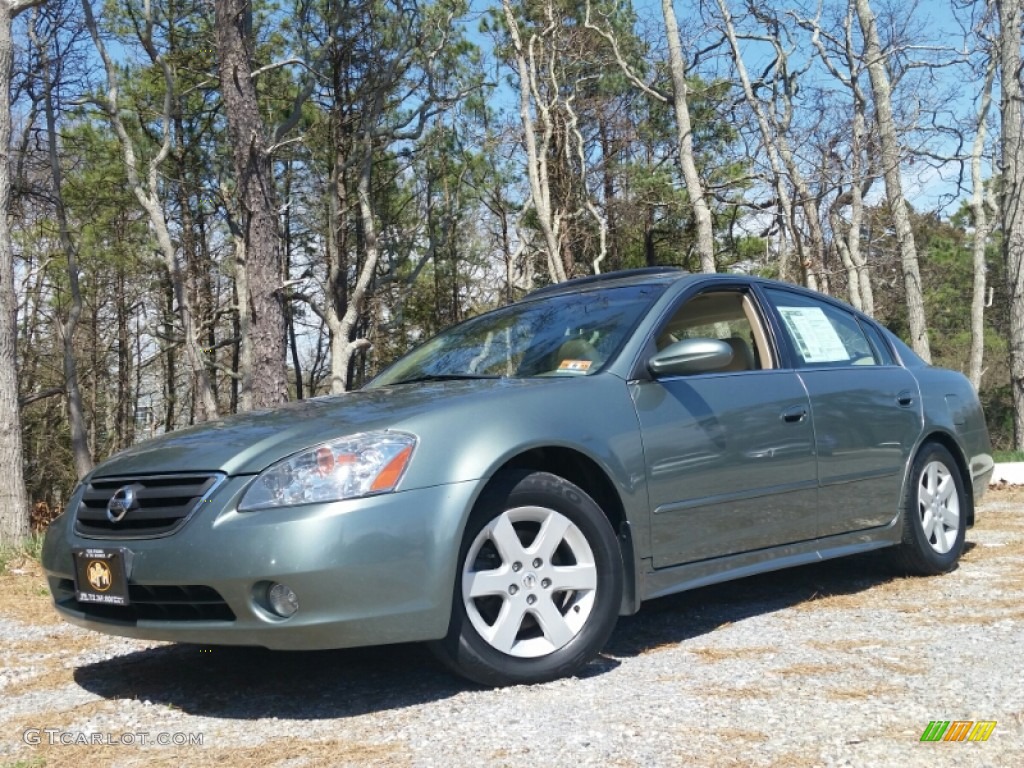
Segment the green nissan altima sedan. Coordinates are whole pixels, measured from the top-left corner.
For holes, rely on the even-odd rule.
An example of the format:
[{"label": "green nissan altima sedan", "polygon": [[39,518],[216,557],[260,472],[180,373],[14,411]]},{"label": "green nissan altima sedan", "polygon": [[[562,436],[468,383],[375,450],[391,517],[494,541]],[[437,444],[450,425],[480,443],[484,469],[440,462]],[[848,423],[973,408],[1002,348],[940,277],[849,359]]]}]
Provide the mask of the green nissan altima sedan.
[{"label": "green nissan altima sedan", "polygon": [[486,685],[541,682],[577,672],[600,652],[620,616],[637,612],[644,600],[739,577],[887,547],[910,572],[938,575],[955,567],[994,465],[978,396],[961,374],[927,365],[894,335],[842,302],[792,285],[738,275],[695,275],[672,269],[645,269],[585,278],[541,289],[518,302],[451,327],[398,360],[359,392],[296,402],[274,411],[248,413],[160,436],[113,456],[84,478],[46,538],[42,559],[58,613],[74,623],[109,634],[192,643],[321,649],[424,640],[456,672]]}]

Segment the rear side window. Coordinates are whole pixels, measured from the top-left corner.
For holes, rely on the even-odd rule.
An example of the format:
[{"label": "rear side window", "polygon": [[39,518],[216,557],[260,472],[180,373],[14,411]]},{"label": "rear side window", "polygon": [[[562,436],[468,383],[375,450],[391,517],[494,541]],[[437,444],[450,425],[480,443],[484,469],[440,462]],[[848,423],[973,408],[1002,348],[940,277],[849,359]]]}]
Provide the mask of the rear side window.
[{"label": "rear side window", "polygon": [[879,365],[884,363],[884,358],[874,349],[854,315],[826,302],[802,295],[776,289],[767,289],[766,293],[782,320],[783,330],[796,354],[800,365],[804,367],[839,367],[853,365]]},{"label": "rear side window", "polygon": [[895,360],[889,347],[885,341],[880,331],[873,325],[862,320],[861,325],[869,339],[875,352],[875,356],[881,362],[878,364],[891,365],[895,364]]}]

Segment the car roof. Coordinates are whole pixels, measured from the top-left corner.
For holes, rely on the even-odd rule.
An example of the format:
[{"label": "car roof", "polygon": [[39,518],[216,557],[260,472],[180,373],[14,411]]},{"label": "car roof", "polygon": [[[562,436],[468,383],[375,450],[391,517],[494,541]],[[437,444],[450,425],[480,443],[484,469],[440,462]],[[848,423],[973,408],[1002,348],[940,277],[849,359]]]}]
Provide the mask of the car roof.
[{"label": "car roof", "polygon": [[526,301],[541,297],[570,294],[609,287],[641,285],[666,285],[677,283],[712,285],[723,284],[759,285],[763,288],[776,288],[792,291],[836,305],[879,326],[879,322],[839,298],[800,285],[774,279],[739,273],[692,273],[680,267],[670,266],[659,266],[615,271],[573,279],[539,288],[526,295],[519,301]]},{"label": "car roof", "polygon": [[531,292],[523,298],[527,299],[576,292],[584,289],[652,284],[667,284],[691,273],[680,267],[664,266],[622,270],[601,274],[577,278],[545,286]]}]

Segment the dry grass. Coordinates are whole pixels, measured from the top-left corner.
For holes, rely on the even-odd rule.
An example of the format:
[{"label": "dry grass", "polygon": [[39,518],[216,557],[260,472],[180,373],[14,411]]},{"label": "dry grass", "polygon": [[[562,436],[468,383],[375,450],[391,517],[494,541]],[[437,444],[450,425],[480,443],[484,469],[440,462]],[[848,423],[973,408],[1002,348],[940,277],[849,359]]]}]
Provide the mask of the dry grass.
[{"label": "dry grass", "polygon": [[806,600],[793,606],[794,611],[816,611],[824,609],[841,610],[849,610],[863,607],[872,600],[872,590],[865,590],[860,592],[850,593],[826,594],[816,593]]},{"label": "dry grass", "polygon": [[822,663],[799,663],[782,668],[771,670],[773,673],[784,676],[804,677],[829,676],[835,674],[835,665]]},{"label": "dry grass", "polygon": [[38,625],[55,624],[61,622],[51,603],[49,589],[41,567],[38,562],[27,557],[21,557],[9,562],[7,567],[0,575],[0,593],[5,596],[0,605],[0,616]]},{"label": "dry grass", "polygon": [[787,768],[820,768],[825,764],[822,760],[816,759],[805,753],[789,752],[778,755],[774,761],[775,765],[784,766]]},{"label": "dry grass", "polygon": [[740,741],[751,743],[763,743],[769,739],[769,735],[760,731],[737,728],[727,727],[712,730],[711,734],[723,741],[729,743]]},{"label": "dry grass", "polygon": [[770,699],[778,696],[778,692],[775,690],[758,686],[748,686],[741,685],[719,688],[704,691],[703,695],[716,699],[726,698],[751,700],[755,699],[759,700]]},{"label": "dry grass", "polygon": [[54,665],[54,660],[49,660],[40,673],[19,680],[3,689],[3,695],[8,698],[13,697],[36,690],[51,690],[74,684],[74,667],[61,665],[58,656]]},{"label": "dry grass", "polygon": [[676,641],[671,641],[667,642],[654,644],[649,647],[644,648],[640,651],[640,655],[647,655],[677,649],[680,644]]},{"label": "dry grass", "polygon": [[980,557],[1017,558],[1024,558],[1024,537],[1020,538],[1014,537],[1006,541],[997,544],[993,543],[976,547],[967,555],[974,555],[977,551]]},{"label": "dry grass", "polygon": [[906,695],[906,688],[899,686],[879,683],[875,683],[853,688],[828,688],[825,692],[829,698],[842,699],[870,699]]},{"label": "dry grass", "polygon": [[52,728],[65,728],[74,723],[88,720],[92,717],[115,710],[118,703],[106,700],[97,700],[85,704],[79,703],[63,708],[52,708],[0,721],[0,730],[9,737],[8,742],[21,743],[23,733],[29,729]]},{"label": "dry grass", "polygon": [[903,676],[922,676],[926,671],[921,664],[915,661],[900,661],[876,657],[871,658],[872,665],[876,666]]},{"label": "dry grass", "polygon": [[7,641],[4,645],[5,650],[11,651],[11,656],[22,653],[26,654],[39,653],[50,655],[59,655],[66,658],[72,654],[93,650],[108,640],[106,636],[97,633],[74,628],[70,631],[63,631],[61,626],[52,626],[41,639]]},{"label": "dry grass", "polygon": [[772,647],[758,646],[749,646],[745,647],[719,648],[703,647],[686,649],[691,653],[708,662],[716,662],[730,660],[757,658],[770,654],[777,653],[777,649]]},{"label": "dry grass", "polygon": [[825,641],[815,640],[809,641],[808,645],[816,649],[828,652],[841,651],[847,652],[858,651],[868,648],[878,647],[879,641],[874,641],[843,639],[838,639],[833,641]]},{"label": "dry grass", "polygon": [[382,766],[401,768],[411,764],[410,756],[402,753],[398,745],[355,742],[340,740],[317,741],[296,737],[287,737],[268,741],[253,747],[169,747],[129,745],[56,745],[41,744],[32,748],[25,762],[31,766],[33,760],[42,760],[41,768],[79,768],[83,766],[109,766],[113,768],[221,768],[226,765],[236,768],[259,768],[285,764],[292,768],[322,768],[343,766],[364,767]]}]

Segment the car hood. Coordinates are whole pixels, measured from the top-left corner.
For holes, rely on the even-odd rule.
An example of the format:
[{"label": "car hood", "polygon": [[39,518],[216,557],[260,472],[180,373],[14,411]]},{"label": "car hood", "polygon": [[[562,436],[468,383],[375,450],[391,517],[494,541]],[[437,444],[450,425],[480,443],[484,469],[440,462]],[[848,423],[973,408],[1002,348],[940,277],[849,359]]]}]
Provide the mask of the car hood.
[{"label": "car hood", "polygon": [[456,404],[466,406],[468,401],[501,398],[526,389],[567,386],[572,383],[563,378],[535,379],[476,379],[397,385],[293,402],[273,410],[248,412],[165,434],[120,452],[98,466],[91,476],[103,477],[170,472],[220,471],[232,475],[256,474],[282,458],[316,444],[350,434],[372,430],[412,428],[417,416]]}]

